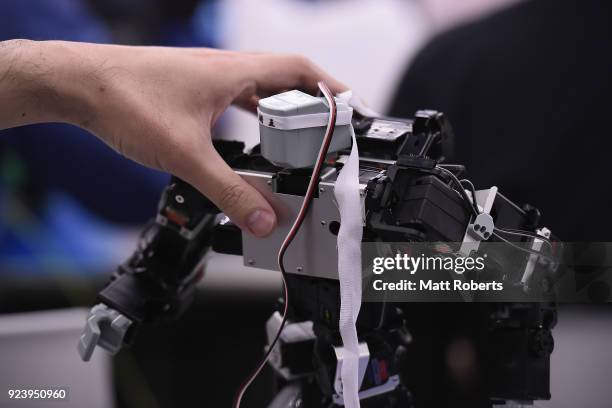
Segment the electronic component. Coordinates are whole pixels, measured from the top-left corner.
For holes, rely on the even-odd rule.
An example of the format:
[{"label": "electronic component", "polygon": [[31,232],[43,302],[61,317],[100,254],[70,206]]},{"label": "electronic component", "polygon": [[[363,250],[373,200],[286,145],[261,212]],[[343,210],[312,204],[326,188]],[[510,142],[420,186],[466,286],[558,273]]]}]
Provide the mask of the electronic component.
[{"label": "electronic component", "polygon": [[[329,104],[324,98],[314,97],[297,90],[293,90],[259,100],[258,115],[260,131],[261,153],[268,160],[278,166],[288,168],[299,168],[310,167],[314,165],[322,143],[329,114]],[[336,99],[337,116],[333,136],[327,152],[332,153],[350,146],[351,142],[351,128],[352,109],[344,100]]]}]

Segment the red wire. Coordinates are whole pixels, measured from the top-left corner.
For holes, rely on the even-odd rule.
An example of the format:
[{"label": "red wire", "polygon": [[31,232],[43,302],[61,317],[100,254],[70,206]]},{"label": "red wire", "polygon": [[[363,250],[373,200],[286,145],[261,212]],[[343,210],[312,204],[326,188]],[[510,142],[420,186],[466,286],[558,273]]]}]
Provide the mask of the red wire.
[{"label": "red wire", "polygon": [[289,297],[287,285],[287,277],[283,262],[285,253],[299,230],[304,220],[314,196],[315,189],[317,188],[320,175],[331,141],[335,128],[337,112],[337,108],[335,100],[331,91],[325,83],[321,81],[318,86],[328,103],[330,113],[325,134],[308,186],[303,202],[296,218],[281,246],[278,255],[278,264],[282,277],[284,292],[284,305],[281,323],[273,341],[271,343],[263,358],[254,371],[243,383],[236,394],[233,405],[234,408],[239,408],[243,396],[250,385],[258,375],[265,365],[281,334],[287,320],[288,314]]}]

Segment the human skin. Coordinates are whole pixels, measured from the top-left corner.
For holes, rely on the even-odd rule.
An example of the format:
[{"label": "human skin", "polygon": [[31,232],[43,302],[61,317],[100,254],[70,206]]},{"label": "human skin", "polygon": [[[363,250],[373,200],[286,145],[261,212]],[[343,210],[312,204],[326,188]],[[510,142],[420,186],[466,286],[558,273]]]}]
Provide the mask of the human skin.
[{"label": "human skin", "polygon": [[318,81],[324,80],[334,93],[347,88],[304,57],[293,55],[235,52],[201,48],[140,47],[53,41],[8,40],[0,43],[0,129],[36,123],[55,122],[68,123],[88,130],[121,154],[141,164],[173,174],[188,182],[211,200],[240,227],[256,236],[267,236],[276,226],[276,214],[262,195],[233,171],[213,148],[211,130],[222,113],[232,104],[254,112],[259,98],[290,89],[298,88],[315,94]]}]

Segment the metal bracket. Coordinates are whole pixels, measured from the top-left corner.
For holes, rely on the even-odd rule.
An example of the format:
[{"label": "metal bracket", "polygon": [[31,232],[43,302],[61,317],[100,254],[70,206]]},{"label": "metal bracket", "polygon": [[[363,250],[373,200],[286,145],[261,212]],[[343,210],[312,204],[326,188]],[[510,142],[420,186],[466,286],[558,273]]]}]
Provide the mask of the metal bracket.
[{"label": "metal bracket", "polygon": [[[529,291],[529,282],[539,258],[536,254],[531,254],[527,262],[521,281],[524,291]],[[536,252],[540,252],[542,248],[544,241],[540,239],[534,238],[532,244],[531,249]],[[536,230],[537,235],[541,236],[547,239],[549,239],[551,235],[551,231],[547,228],[544,227]]]},{"label": "metal bracket", "polygon": [[84,329],[80,337],[78,345],[78,351],[83,361],[89,361],[94,351],[96,345],[98,345],[112,354],[116,354],[122,346],[125,335],[132,323],[132,321],[117,311],[101,303],[94,306],[90,312]]},{"label": "metal bracket", "polygon": [[465,256],[469,256],[472,251],[478,250],[481,241],[486,240],[493,234],[494,228],[494,221],[490,214],[494,202],[498,192],[498,188],[494,186],[489,189],[476,192],[476,203],[481,211],[479,215],[468,225],[459,252]]},{"label": "metal bracket", "polygon": [[[306,276],[338,280],[337,259],[337,230],[332,230],[334,225],[339,226],[340,217],[334,193],[336,171],[326,173],[318,186],[318,198],[314,198],[302,225],[287,251],[285,258],[285,268],[287,272]],[[272,173],[244,172],[236,172],[258,190],[271,204],[275,210],[278,218],[277,228],[267,237],[259,238],[246,233],[242,233],[243,255],[245,266],[278,271],[277,252],[297,216],[303,197],[289,194],[275,193],[272,188]],[[365,191],[369,180],[380,173],[373,172],[362,175],[360,186],[362,217],[365,217]],[[311,256],[314,252],[318,256]]]}]

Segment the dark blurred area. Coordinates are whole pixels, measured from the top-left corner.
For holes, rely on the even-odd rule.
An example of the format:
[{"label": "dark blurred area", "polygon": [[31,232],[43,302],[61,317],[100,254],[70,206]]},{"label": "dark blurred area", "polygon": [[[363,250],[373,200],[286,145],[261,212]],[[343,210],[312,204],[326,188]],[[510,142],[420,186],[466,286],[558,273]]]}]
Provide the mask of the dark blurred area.
[{"label": "dark blurred area", "polygon": [[[455,129],[458,161],[467,166],[469,176],[477,186],[496,185],[516,202],[529,202],[542,210],[543,220],[563,241],[610,241],[612,197],[606,178],[612,173],[608,139],[608,117],[612,108],[611,3],[603,0],[333,0],[321,1],[291,0],[1,0],[0,5],[0,38],[56,39],[105,43],[210,47],[304,53],[352,87],[375,109],[399,117],[411,117],[419,108],[444,111]],[[130,162],[84,131],[67,125],[47,124],[0,131],[0,318],[17,313],[90,307],[109,275],[133,250],[140,226],[152,216],[168,176]],[[109,408],[199,406],[228,407],[237,388],[261,356],[264,345],[264,325],[278,295],[278,276],[258,284],[259,276],[239,267],[239,261],[204,279],[193,306],[179,320],[144,328],[131,348],[123,350],[112,360],[110,402],[90,406]],[[486,377],[481,370],[485,312],[479,305],[417,304],[405,307],[414,342],[409,354],[411,370],[405,375],[421,407],[486,406]],[[606,379],[612,374],[610,355],[612,316],[609,307],[569,306],[561,308],[552,365],[552,402],[537,403],[543,407],[602,407],[612,400]],[[248,392],[244,407],[263,407],[273,394],[272,375],[266,370]],[[217,131],[221,137],[244,138],[257,127],[234,112],[223,119]],[[87,370],[66,360],[66,365],[54,367],[57,372]],[[77,360],[76,337],[66,347],[66,355]]]},{"label": "dark blurred area", "polygon": [[196,32],[195,24],[191,20],[196,9],[204,3],[211,4],[215,1],[187,0],[172,1],[166,0],[88,0],[92,11],[104,21],[113,34],[114,43],[153,45],[200,46],[215,46],[212,38],[200,38]]},{"label": "dark blurred area", "polygon": [[[144,327],[140,330],[133,346],[124,348],[114,357],[111,371],[113,387],[109,390],[115,408],[198,406],[226,407],[231,405],[235,391],[260,360],[265,343],[264,326],[275,306],[275,295],[266,290],[259,294],[241,290],[203,290],[186,313],[177,320]],[[2,314],[33,312],[79,307],[89,307],[97,289],[103,284],[102,280],[96,282],[53,279],[35,283],[30,281],[13,282],[10,287],[0,286],[0,325],[4,322],[1,318]],[[266,368],[255,382],[244,402],[246,407],[266,406],[273,396],[272,370]],[[65,355],[79,360],[76,350],[78,330],[66,339]],[[59,378],[63,377],[62,370],[73,369],[75,363],[66,362],[65,367],[50,367],[49,371]],[[83,376],[91,377],[91,367],[78,361]],[[30,365],[31,370],[46,369],[30,360],[22,362]],[[0,381],[8,374],[5,367],[0,370]],[[99,401],[91,401],[91,406],[108,406]],[[87,389],[76,389],[71,391],[78,394],[86,393]],[[81,327],[85,315],[83,311],[78,322]],[[45,348],[44,337],[36,347]],[[0,345],[3,336],[0,327]]]},{"label": "dark blurred area", "polygon": [[[593,242],[610,240],[612,236],[612,191],[604,180],[612,171],[612,161],[610,157],[609,117],[612,106],[612,56],[608,49],[612,39],[612,3],[600,0],[537,0],[524,2],[482,20],[452,29],[437,36],[417,55],[399,83],[390,112],[391,116],[404,117],[424,107],[445,112],[457,136],[457,161],[466,165],[469,177],[478,185],[498,185],[502,193],[520,202],[533,204],[542,211],[542,223],[552,228],[562,240]],[[433,359],[416,360],[427,375],[417,378],[427,391],[427,406],[486,406],[486,372],[481,369],[483,362],[475,363],[487,345],[478,343],[487,338],[483,330],[483,313],[487,310],[479,305],[458,304],[454,306],[426,304],[413,309],[414,327],[428,340],[425,344],[415,341],[414,356],[437,356]],[[467,386],[449,379],[445,356],[458,340],[472,348],[466,352],[473,357]],[[584,395],[584,403],[597,407],[597,397]],[[448,391],[437,394],[438,386]],[[562,310],[559,316],[561,323],[565,317]],[[610,308],[606,307],[599,311],[610,313]],[[559,370],[553,360],[552,370]]]},{"label": "dark blurred area", "polygon": [[498,185],[503,193],[520,202],[530,203],[542,210],[544,224],[552,226],[558,236],[567,241],[609,241],[612,236],[612,217],[608,214],[612,204],[612,192],[601,179],[612,173],[612,163],[610,159],[609,116],[612,105],[612,56],[608,50],[612,39],[612,3],[602,0],[538,0],[525,2],[481,21],[452,30],[438,36],[415,58],[397,89],[395,100],[390,111],[391,115],[405,116],[424,106],[444,112],[451,122],[457,136],[457,160],[466,165],[470,176],[478,185]]}]

